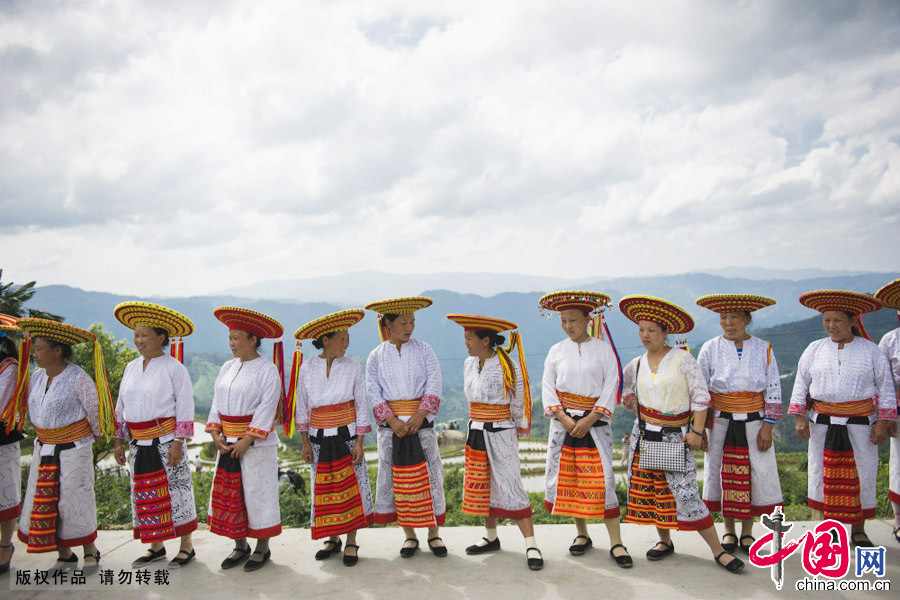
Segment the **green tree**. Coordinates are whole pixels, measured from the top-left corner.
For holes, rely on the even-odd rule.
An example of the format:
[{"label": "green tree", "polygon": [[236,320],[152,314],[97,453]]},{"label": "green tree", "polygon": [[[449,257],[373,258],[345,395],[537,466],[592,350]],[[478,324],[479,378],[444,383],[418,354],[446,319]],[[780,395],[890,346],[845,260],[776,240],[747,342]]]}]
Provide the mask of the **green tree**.
[{"label": "green tree", "polygon": [[[102,349],[107,370],[112,398],[116,399],[126,365],[140,355],[137,351],[129,347],[125,340],[116,340],[114,336],[106,330],[102,324],[97,323],[90,326],[90,331],[95,334]],[[93,344],[81,344],[73,347],[72,362],[83,369],[93,377],[94,371]],[[93,456],[95,465],[112,452],[113,445],[111,439],[102,438],[93,444]]]},{"label": "green tree", "polygon": [[30,308],[24,306],[33,296],[35,292],[34,288],[36,282],[32,281],[22,285],[17,285],[11,282],[3,284],[2,279],[2,269],[0,269],[0,313],[6,314],[17,318],[28,317],[49,319],[57,321],[63,321],[64,317],[41,310]]}]

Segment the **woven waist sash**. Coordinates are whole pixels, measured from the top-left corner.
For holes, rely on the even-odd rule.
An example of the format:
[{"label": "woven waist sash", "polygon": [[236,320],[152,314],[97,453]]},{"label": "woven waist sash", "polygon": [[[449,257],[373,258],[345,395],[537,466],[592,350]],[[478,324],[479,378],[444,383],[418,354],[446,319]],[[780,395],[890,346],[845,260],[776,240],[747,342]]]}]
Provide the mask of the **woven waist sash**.
[{"label": "woven waist sash", "polygon": [[417,399],[405,400],[388,401],[388,404],[395,416],[411,416],[415,415],[419,407],[422,398],[415,398]]},{"label": "woven waist sash", "polygon": [[599,397],[590,397],[582,396],[570,393],[557,391],[557,396],[564,408],[572,410],[592,410],[596,403]]},{"label": "woven waist sash", "polygon": [[760,392],[740,391],[736,392],[721,394],[710,392],[713,408],[722,412],[735,413],[752,413],[764,410],[765,406],[764,394]]},{"label": "woven waist sash", "polygon": [[813,400],[812,409],[817,413],[830,416],[845,417],[867,417],[875,414],[875,407],[873,398],[856,401],[837,403]]},{"label": "woven waist sash", "polygon": [[60,444],[76,442],[88,436],[93,435],[88,419],[86,417],[81,420],[72,424],[60,428],[50,429],[42,429],[35,426],[35,431],[38,437],[43,444]]},{"label": "woven waist sash", "polygon": [[511,420],[510,404],[469,403],[469,417],[471,421],[486,422],[499,422]]},{"label": "woven waist sash", "polygon": [[337,428],[348,425],[355,422],[356,418],[355,401],[350,400],[346,402],[338,404],[312,408],[310,412],[310,426],[319,429]]},{"label": "woven waist sash", "polygon": [[252,415],[232,416],[220,414],[222,425],[222,432],[225,437],[233,437],[237,438],[242,437],[247,434],[249,425],[252,420]]},{"label": "woven waist sash", "polygon": [[126,422],[128,428],[133,438],[137,440],[152,440],[175,432],[175,428],[176,422],[174,417],[168,417],[166,418],[140,422]]},{"label": "woven waist sash", "polygon": [[643,406],[639,406],[640,416],[646,423],[657,426],[664,427],[680,427],[688,424],[692,413],[688,411],[676,414],[668,414]]}]

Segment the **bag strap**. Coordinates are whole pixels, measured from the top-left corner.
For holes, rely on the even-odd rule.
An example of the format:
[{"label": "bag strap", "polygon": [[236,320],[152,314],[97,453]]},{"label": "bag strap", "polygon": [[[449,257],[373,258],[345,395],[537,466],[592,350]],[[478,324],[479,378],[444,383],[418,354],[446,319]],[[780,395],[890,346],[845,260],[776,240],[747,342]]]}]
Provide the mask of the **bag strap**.
[{"label": "bag strap", "polygon": [[645,428],[645,423],[640,415],[639,404],[639,377],[641,361],[640,355],[637,360],[635,371],[635,380],[634,384],[635,400],[635,411],[637,419],[638,419],[640,435],[643,439]]}]

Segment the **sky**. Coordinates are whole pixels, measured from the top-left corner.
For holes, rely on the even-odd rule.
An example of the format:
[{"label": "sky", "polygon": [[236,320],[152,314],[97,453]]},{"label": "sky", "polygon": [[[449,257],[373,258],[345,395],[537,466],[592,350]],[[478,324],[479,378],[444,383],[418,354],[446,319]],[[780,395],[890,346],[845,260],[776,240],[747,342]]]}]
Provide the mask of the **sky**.
[{"label": "sky", "polygon": [[0,1],[0,267],[5,281],[71,284],[85,289],[149,295],[203,294],[267,279],[303,278],[371,269],[392,272],[496,272],[565,277],[649,275],[735,266],[895,271],[900,243],[900,2],[768,1],[720,2],[413,1],[44,1]]}]

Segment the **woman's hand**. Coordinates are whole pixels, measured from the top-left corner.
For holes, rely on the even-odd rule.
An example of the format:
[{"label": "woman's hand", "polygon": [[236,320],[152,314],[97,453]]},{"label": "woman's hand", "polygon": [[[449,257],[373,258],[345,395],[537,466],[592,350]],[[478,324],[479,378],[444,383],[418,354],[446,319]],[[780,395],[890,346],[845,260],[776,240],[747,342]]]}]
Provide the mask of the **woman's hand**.
[{"label": "woman's hand", "polygon": [[426,410],[418,410],[415,415],[411,416],[406,423],[407,431],[407,435],[411,435],[416,434],[421,427],[428,413]]},{"label": "woman's hand", "polygon": [[354,464],[359,464],[363,462],[365,457],[363,447],[363,437],[357,437],[355,444],[352,451],[352,460]]},{"label": "woman's hand", "polygon": [[311,446],[309,442],[304,441],[301,450],[301,456],[305,463],[310,464],[313,462],[313,452]]},{"label": "woman's hand", "polygon": [[407,428],[407,424],[395,416],[391,416],[387,418],[387,425],[391,428],[393,432],[398,438],[402,438],[406,436],[408,432]]},{"label": "woman's hand", "polygon": [[169,466],[175,466],[179,464],[183,457],[183,442],[178,440],[174,440],[167,453],[167,458]]},{"label": "woman's hand", "polygon": [[596,411],[590,411],[587,415],[576,421],[574,421],[574,425],[570,433],[571,436],[576,439],[581,439],[588,435],[592,426],[594,425],[599,418],[600,413]]},{"label": "woman's hand", "polygon": [[804,440],[810,440],[810,430],[808,421],[805,415],[795,415],[796,419],[795,424],[795,431],[798,436],[799,437]]},{"label": "woman's hand", "polygon": [[887,439],[891,421],[876,421],[870,432],[870,441],[875,445],[879,445]]},{"label": "woman's hand", "polygon": [[117,440],[113,443],[115,444],[114,451],[114,456],[116,463],[120,466],[124,466],[126,463],[125,449],[120,440]]},{"label": "woman's hand", "polygon": [[691,450],[701,450],[703,446],[704,439],[704,435],[699,434],[692,430],[689,430],[683,437],[681,441],[687,444]]},{"label": "woman's hand", "polygon": [[239,440],[231,446],[231,453],[232,457],[236,459],[240,459],[253,442],[254,438],[249,435],[245,435]]},{"label": "woman's hand", "polygon": [[576,422],[573,418],[568,415],[564,410],[558,410],[553,412],[555,417],[559,421],[567,433],[571,434],[575,426]]},{"label": "woman's hand", "polygon": [[772,445],[772,441],[773,437],[772,433],[774,425],[770,423],[763,423],[759,431],[757,438],[757,447],[760,452],[766,452]]},{"label": "woman's hand", "polygon": [[212,432],[211,435],[214,443],[218,451],[222,454],[229,454],[231,451],[231,446],[227,445],[225,438],[220,434],[216,432]]}]

